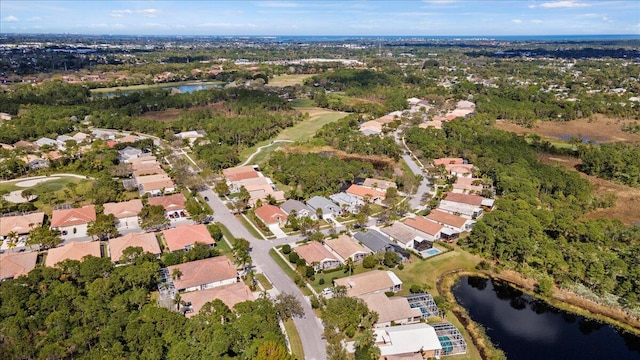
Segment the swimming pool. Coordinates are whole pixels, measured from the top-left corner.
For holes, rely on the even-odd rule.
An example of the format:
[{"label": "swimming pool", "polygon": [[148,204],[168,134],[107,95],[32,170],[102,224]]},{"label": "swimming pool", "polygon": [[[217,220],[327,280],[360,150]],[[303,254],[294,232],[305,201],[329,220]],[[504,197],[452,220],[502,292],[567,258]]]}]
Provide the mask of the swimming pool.
[{"label": "swimming pool", "polygon": [[432,248],[428,250],[422,252],[422,255],[425,257],[430,257],[441,253],[440,249]]}]

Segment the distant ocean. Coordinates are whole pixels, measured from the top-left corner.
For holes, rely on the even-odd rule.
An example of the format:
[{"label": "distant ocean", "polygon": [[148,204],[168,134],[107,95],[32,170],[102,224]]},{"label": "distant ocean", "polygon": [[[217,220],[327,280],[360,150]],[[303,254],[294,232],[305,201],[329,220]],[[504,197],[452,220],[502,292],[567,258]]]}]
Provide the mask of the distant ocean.
[{"label": "distant ocean", "polygon": [[483,35],[475,36],[380,36],[248,36],[248,38],[255,38],[272,39],[279,42],[299,41],[300,42],[359,41],[458,41],[471,41],[475,40],[482,41],[492,40],[501,41],[574,41],[578,42],[583,41],[600,41],[631,40],[640,40],[640,34],[622,34],[618,35],[528,35],[506,36],[488,36]]}]

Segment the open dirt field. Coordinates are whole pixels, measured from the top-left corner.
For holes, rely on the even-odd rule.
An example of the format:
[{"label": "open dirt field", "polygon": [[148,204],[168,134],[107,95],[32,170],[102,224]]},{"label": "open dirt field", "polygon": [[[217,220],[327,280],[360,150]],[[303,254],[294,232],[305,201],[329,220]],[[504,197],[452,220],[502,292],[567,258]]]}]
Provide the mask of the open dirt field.
[{"label": "open dirt field", "polygon": [[601,115],[595,115],[592,120],[583,119],[565,122],[555,121],[536,121],[534,125],[531,129],[517,125],[507,121],[496,121],[496,128],[521,134],[535,133],[543,137],[564,140],[568,140],[572,137],[576,136],[580,137],[584,140],[592,140],[598,142],[640,142],[640,134],[633,134],[622,131],[622,126],[627,123],[634,122],[631,120],[623,120],[611,118]]},{"label": "open dirt field", "polygon": [[303,84],[304,80],[310,77],[314,76],[314,74],[295,74],[293,75],[281,75],[275,76],[271,79],[269,79],[269,86],[281,87],[299,85]]},{"label": "open dirt field", "polygon": [[[603,209],[599,209],[590,212],[585,215],[586,218],[610,218],[617,219],[628,225],[636,225],[640,224],[640,193],[640,189],[627,186],[611,181],[606,180],[580,173],[581,176],[588,180],[593,187],[596,193],[600,195],[609,194],[614,194],[617,198],[616,204],[612,207]],[[555,155],[541,155],[540,160],[544,163],[552,165],[561,165],[572,171],[577,171],[576,166],[580,164],[580,160],[572,157],[559,156]]]},{"label": "open dirt field", "polygon": [[168,122],[178,120],[180,116],[183,112],[197,110],[209,110],[213,112],[218,112],[224,110],[224,106],[222,102],[217,103],[195,107],[187,109],[170,109],[159,111],[155,111],[147,112],[141,115],[140,118],[163,122]]}]

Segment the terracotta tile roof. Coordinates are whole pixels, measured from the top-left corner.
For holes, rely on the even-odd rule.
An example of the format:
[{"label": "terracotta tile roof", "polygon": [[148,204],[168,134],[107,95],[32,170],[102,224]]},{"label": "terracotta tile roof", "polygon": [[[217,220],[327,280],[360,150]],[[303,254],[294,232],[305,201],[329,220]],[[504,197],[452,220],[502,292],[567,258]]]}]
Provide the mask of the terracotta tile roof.
[{"label": "terracotta tile roof", "polygon": [[425,233],[430,235],[435,236],[442,230],[443,226],[437,223],[428,220],[421,216],[417,216],[414,218],[407,219],[404,223],[408,226]]},{"label": "terracotta tile roof", "polygon": [[115,262],[119,261],[124,250],[129,247],[141,247],[144,252],[148,252],[155,255],[161,254],[161,250],[155,235],[154,233],[130,233],[123,236],[115,238],[109,240],[109,247],[111,260]]},{"label": "terracotta tile roof", "polygon": [[456,172],[454,173],[463,174],[472,173],[473,171],[474,166],[471,164],[453,164],[451,165],[445,165],[446,170],[451,173]]},{"label": "terracotta tile roof", "polygon": [[29,214],[18,216],[9,216],[0,218],[0,236],[5,236],[12,231],[18,234],[26,234],[32,229],[37,226],[41,226],[43,222],[44,218],[44,212],[37,212]]},{"label": "terracotta tile roof", "polygon": [[307,244],[299,246],[294,248],[294,251],[310,265],[315,262],[319,263],[327,259],[332,260],[339,261],[336,257],[320,243],[315,241],[312,241]]},{"label": "terracotta tile roof", "polygon": [[346,193],[357,197],[364,198],[368,196],[372,199],[378,198],[383,199],[386,197],[386,193],[378,190],[366,188],[365,187],[353,184],[346,191]]},{"label": "terracotta tile roof", "polygon": [[74,241],[60,247],[50,249],[46,257],[45,265],[51,267],[65,260],[76,260],[81,261],[86,256],[90,256],[101,257],[100,241],[80,242],[76,242]]},{"label": "terracotta tile roof", "polygon": [[35,144],[27,141],[21,140],[14,144],[14,147],[18,148],[19,147],[35,147]]},{"label": "terracotta tile roof", "polygon": [[261,219],[264,223],[268,225],[273,224],[277,224],[281,222],[283,223],[287,221],[287,214],[278,207],[273,205],[264,204],[260,207],[254,210],[257,217]]},{"label": "terracotta tile roof", "polygon": [[229,181],[234,182],[252,178],[256,178],[260,176],[257,171],[251,166],[240,166],[236,167],[223,169],[223,174]]},{"label": "terracotta tile roof", "polygon": [[202,307],[208,302],[218,299],[220,300],[231,309],[238,303],[246,301],[251,301],[255,300],[249,287],[242,282],[239,282],[231,284],[203,290],[188,292],[181,295],[181,299],[186,302],[190,302],[193,312],[186,314],[186,317],[192,317],[199,313]]},{"label": "terracotta tile roof", "polygon": [[433,209],[430,214],[425,217],[428,219],[440,223],[446,224],[458,228],[462,228],[467,221],[467,219],[435,209]]},{"label": "terracotta tile roof", "polygon": [[117,219],[129,217],[134,217],[138,215],[143,207],[142,203],[140,199],[133,199],[133,200],[115,203],[104,203],[104,213],[108,215],[113,214]]},{"label": "terracotta tile roof", "polygon": [[175,228],[162,231],[165,240],[170,251],[182,250],[188,246],[196,243],[202,243],[208,245],[214,245],[215,241],[211,236],[204,224],[198,224],[196,225],[181,225]]},{"label": "terracotta tile roof", "polygon": [[449,201],[477,206],[481,206],[484,198],[482,196],[469,194],[453,193],[447,193],[445,200]]},{"label": "terracotta tile roof", "polygon": [[453,188],[456,189],[472,191],[482,191],[483,188],[482,185],[473,185],[474,182],[482,179],[472,178],[458,177],[456,181],[453,185]]},{"label": "terracotta tile roof", "polygon": [[231,261],[226,256],[218,256],[216,257],[190,262],[185,263],[168,267],[169,274],[172,275],[174,269],[179,269],[182,274],[181,277],[173,280],[175,288],[179,291],[189,288],[231,279],[237,278],[237,270]]},{"label": "terracotta tile roof", "polygon": [[148,200],[149,205],[158,205],[162,206],[167,211],[176,211],[185,209],[186,199],[184,195],[180,193],[167,196],[149,197]]},{"label": "terracotta tile roof", "polygon": [[359,252],[366,253],[371,253],[371,251],[352,239],[349,235],[341,235],[335,239],[329,239],[325,241],[325,244],[340,256],[344,259],[351,257],[355,254]]},{"label": "terracotta tile roof", "polygon": [[78,225],[85,224],[92,222],[96,220],[96,214],[94,205],[89,205],[79,208],[65,209],[53,210],[52,215],[51,226],[52,228]]},{"label": "terracotta tile roof", "polygon": [[133,175],[137,178],[150,175],[166,174],[166,173],[163,169],[158,166],[154,165],[149,165],[151,166],[142,166],[137,169],[138,170],[133,171]]},{"label": "terracotta tile roof", "polygon": [[138,185],[142,186],[142,189],[146,191],[155,190],[175,188],[175,185],[173,181],[168,175],[164,173],[159,173],[161,174],[142,176],[136,177],[136,181]]},{"label": "terracotta tile roof", "polygon": [[0,280],[15,278],[26,274],[35,268],[38,254],[37,252],[26,252],[24,253],[11,253],[0,255]]},{"label": "terracotta tile roof", "polygon": [[348,296],[360,296],[366,294],[377,292],[383,292],[388,291],[398,282],[401,284],[397,276],[389,271],[379,270],[374,270],[347,277],[334,280],[336,286],[346,286]]},{"label": "terracotta tile roof", "polygon": [[461,158],[441,158],[437,159],[434,159],[433,162],[435,166],[441,165],[456,164],[463,164],[464,162],[465,161]]}]

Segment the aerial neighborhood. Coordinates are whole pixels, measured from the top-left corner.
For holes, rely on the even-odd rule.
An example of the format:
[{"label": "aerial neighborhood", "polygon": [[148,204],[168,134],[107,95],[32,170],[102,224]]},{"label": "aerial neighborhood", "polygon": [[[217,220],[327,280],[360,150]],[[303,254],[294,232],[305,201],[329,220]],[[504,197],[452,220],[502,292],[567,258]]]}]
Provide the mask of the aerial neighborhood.
[{"label": "aerial neighborhood", "polygon": [[[531,321],[559,313],[577,328],[575,338],[607,330],[606,340],[621,336],[632,344],[640,326],[639,227],[637,188],[640,184],[640,126],[637,40],[583,43],[572,42],[476,39],[224,37],[20,35],[0,33],[0,354],[6,359],[153,358],[390,360],[518,358],[529,339],[507,337],[519,331],[496,332],[505,326],[481,315]],[[110,18],[164,17],[160,10],[113,9]],[[545,345],[538,342],[527,351],[539,358],[553,358]],[[579,2],[561,2],[529,5],[535,11]],[[550,319],[544,335],[560,344]],[[300,5],[257,2],[259,8]],[[23,21],[3,14],[2,25]],[[638,350],[621,348],[619,359]],[[591,328],[589,315],[603,322]]]}]

